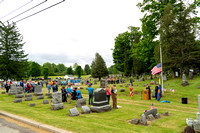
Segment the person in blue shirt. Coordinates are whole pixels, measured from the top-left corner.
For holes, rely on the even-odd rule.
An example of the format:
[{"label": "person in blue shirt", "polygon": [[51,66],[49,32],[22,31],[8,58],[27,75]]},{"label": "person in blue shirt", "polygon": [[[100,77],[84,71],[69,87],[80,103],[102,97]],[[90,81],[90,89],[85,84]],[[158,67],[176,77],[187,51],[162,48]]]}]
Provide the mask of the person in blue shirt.
[{"label": "person in blue shirt", "polygon": [[82,98],[81,94],[80,87],[78,87],[77,94],[77,99],[78,99]]},{"label": "person in blue shirt", "polygon": [[51,87],[50,83],[47,84],[48,93],[50,93]]},{"label": "person in blue shirt", "polygon": [[70,103],[72,92],[72,90],[70,85],[68,85],[67,91],[68,101],[69,105]]},{"label": "person in blue shirt", "polygon": [[89,105],[90,103],[93,104],[93,93],[94,89],[93,89],[91,84],[90,84],[88,89],[89,95]]}]

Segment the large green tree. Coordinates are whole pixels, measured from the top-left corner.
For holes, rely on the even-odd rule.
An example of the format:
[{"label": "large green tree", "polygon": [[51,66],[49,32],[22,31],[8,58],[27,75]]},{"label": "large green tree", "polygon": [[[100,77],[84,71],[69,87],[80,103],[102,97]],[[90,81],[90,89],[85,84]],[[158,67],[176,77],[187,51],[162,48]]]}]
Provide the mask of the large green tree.
[{"label": "large green tree", "polygon": [[[48,67],[49,71],[49,75],[52,76],[54,75],[54,70],[51,63],[47,62],[43,64],[43,67]],[[54,66],[54,65],[53,64],[53,66]]]},{"label": "large green tree", "polygon": [[163,55],[163,67],[164,65],[166,69],[171,69],[173,73],[176,70],[180,70],[180,74],[183,71],[189,71],[187,70],[191,68],[197,63],[199,63],[200,57],[200,50],[198,44],[196,40],[197,34],[196,30],[197,28],[195,15],[193,18],[191,15],[194,10],[194,9],[193,5],[189,5],[188,8],[184,3],[180,3],[179,8],[179,12],[177,13],[173,10],[173,6],[169,3],[166,8],[163,16],[160,23],[161,23],[160,30],[160,42],[162,47]]},{"label": "large green tree", "polygon": [[96,53],[95,55],[95,59],[92,61],[91,68],[91,73],[92,77],[96,78],[100,78],[98,79],[101,80],[101,78],[108,75],[108,70],[106,66],[106,64],[102,57],[100,57],[102,56],[98,54],[100,53]]},{"label": "large green tree", "polygon": [[36,62],[31,62],[29,74],[30,75],[33,77],[36,77],[41,75],[41,66]]},{"label": "large green tree", "polygon": [[28,65],[27,58],[27,54],[25,54],[23,49],[22,49],[24,44],[22,35],[19,33],[18,29],[14,23],[12,24],[6,23],[8,24],[2,24],[4,23],[0,22],[0,78],[7,80],[10,79],[21,79],[27,76],[27,71]]},{"label": "large green tree", "polygon": [[82,74],[82,67],[79,65],[78,65],[75,70],[75,72],[78,76],[80,78]]},{"label": "large green tree", "polygon": [[90,74],[91,74],[91,70],[89,65],[87,63],[84,68],[84,70],[87,75]]},{"label": "large green tree", "polygon": [[69,75],[73,75],[74,73],[72,67],[71,66],[67,68],[67,74]]},{"label": "large green tree", "polygon": [[43,73],[44,79],[48,79],[49,74],[49,70],[48,67],[43,67]]}]

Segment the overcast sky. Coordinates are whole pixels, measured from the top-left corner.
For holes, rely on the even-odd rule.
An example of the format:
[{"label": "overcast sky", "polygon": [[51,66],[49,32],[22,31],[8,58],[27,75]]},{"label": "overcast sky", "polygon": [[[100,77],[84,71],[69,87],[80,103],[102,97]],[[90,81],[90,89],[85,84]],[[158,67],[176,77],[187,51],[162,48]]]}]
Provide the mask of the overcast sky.
[{"label": "overcast sky", "polygon": [[[143,0],[66,0],[58,5],[24,20],[17,22],[17,26],[21,34],[23,35],[25,44],[24,47],[25,53],[28,53],[28,60],[37,62],[42,65],[43,63],[48,62],[58,64],[60,63],[65,64],[66,67],[73,66],[74,63],[77,63],[83,67],[87,64],[91,65],[91,63],[97,51],[104,59],[108,67],[113,64],[112,51],[111,49],[114,48],[114,40],[117,35],[126,31],[128,26],[135,26],[140,27],[141,23],[139,19],[143,16],[136,4]],[[43,9],[63,0],[48,0],[46,3],[45,0],[0,0],[0,20],[4,22],[10,19],[10,21],[17,21],[25,17]],[[15,16],[40,3],[44,2],[43,4],[15,18]]]}]

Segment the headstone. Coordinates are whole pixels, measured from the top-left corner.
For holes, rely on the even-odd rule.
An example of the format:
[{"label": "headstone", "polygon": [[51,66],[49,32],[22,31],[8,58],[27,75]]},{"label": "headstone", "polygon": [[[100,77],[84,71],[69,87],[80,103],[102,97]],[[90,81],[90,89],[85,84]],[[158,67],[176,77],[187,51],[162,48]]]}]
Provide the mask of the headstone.
[{"label": "headstone", "polygon": [[161,118],[160,117],[160,114],[158,112],[155,117],[157,119]]},{"label": "headstone", "polygon": [[82,99],[78,99],[76,103],[76,107],[80,107],[84,105],[86,105],[86,99],[84,98],[80,98]]},{"label": "headstone", "polygon": [[147,116],[147,119],[151,121],[155,120],[154,116],[151,114]]},{"label": "headstone", "polygon": [[98,81],[94,80],[94,84],[97,84],[97,82]]},{"label": "headstone", "polygon": [[136,119],[132,119],[130,123],[133,124],[138,124],[139,123],[139,119],[135,118]]},{"label": "headstone", "polygon": [[22,99],[14,99],[14,103],[17,103],[22,102]]},{"label": "headstone", "polygon": [[87,106],[82,106],[81,109],[81,113],[83,114],[87,114],[91,112],[90,108],[86,105]]},{"label": "headstone", "polygon": [[28,106],[33,107],[35,106],[35,103],[32,103]]},{"label": "headstone", "polygon": [[1,94],[6,94],[6,92],[1,92]]},{"label": "headstone", "polygon": [[198,130],[200,130],[200,121],[198,120],[194,120],[193,125],[195,131]]},{"label": "headstone", "polygon": [[175,71],[175,76],[178,77],[179,76],[177,71],[176,73]]},{"label": "headstone", "polygon": [[102,88],[97,88],[94,92],[94,99],[93,106],[90,107],[91,111],[96,112],[103,112],[111,110],[111,105],[109,105],[106,99],[106,90],[105,90]]},{"label": "headstone", "polygon": [[74,109],[70,109],[69,112],[69,116],[78,116],[79,114],[78,110],[76,109],[78,108],[72,108]]},{"label": "headstone", "polygon": [[185,74],[183,74],[182,79],[182,86],[186,86],[190,84],[187,82]]},{"label": "headstone", "polygon": [[43,104],[49,104],[49,101],[47,100],[43,100]]},{"label": "headstone", "polygon": [[26,94],[25,97],[25,101],[30,101],[34,98],[32,98],[32,94]]},{"label": "headstone", "polygon": [[193,119],[191,118],[186,118],[186,124],[191,127],[193,126]]},{"label": "headstone", "polygon": [[62,97],[62,93],[60,92],[55,92],[54,94],[53,92],[52,99],[53,97],[51,107],[52,110],[56,110],[63,109]]},{"label": "headstone", "polygon": [[168,112],[167,110],[164,114],[164,116],[168,116]]},{"label": "headstone", "polygon": [[42,90],[42,86],[41,85],[37,85],[35,86],[34,95],[37,96],[42,96],[43,95]]},{"label": "headstone", "polygon": [[138,74],[136,74],[136,78],[138,81],[139,77]]},{"label": "headstone", "polygon": [[140,122],[141,124],[146,125],[147,125],[147,122],[146,117],[143,113],[140,120]]},{"label": "headstone", "polygon": [[120,89],[120,92],[125,92],[125,89]]},{"label": "headstone", "polygon": [[163,80],[167,80],[167,78],[165,74],[163,77]]},{"label": "headstone", "polygon": [[151,114],[155,117],[157,113],[157,108],[153,108],[155,109],[151,109],[146,112],[144,112],[144,114],[146,117],[147,119],[147,116]]},{"label": "headstone", "polygon": [[17,91],[16,88],[16,84],[11,84],[11,87],[9,92],[8,95],[15,95]]},{"label": "headstone", "polygon": [[37,96],[38,101],[40,99],[44,99],[44,98],[43,94],[42,96]]},{"label": "headstone", "polygon": [[16,93],[15,98],[23,98],[24,96],[24,94],[17,94]]},{"label": "headstone", "polygon": [[106,88],[107,84],[107,80],[106,79],[102,79],[100,82],[100,88]]},{"label": "headstone", "polygon": [[145,81],[144,75],[142,73],[141,81]]},{"label": "headstone", "polygon": [[53,94],[49,93],[44,94],[47,96],[51,96]]},{"label": "headstone", "polygon": [[198,89],[200,89],[200,86],[198,86]]},{"label": "headstone", "polygon": [[193,78],[193,72],[189,72],[189,80],[192,80]]},{"label": "headstone", "polygon": [[49,99],[53,98],[52,97],[52,95],[48,96]]},{"label": "headstone", "polygon": [[120,85],[120,87],[123,87],[123,85]]}]

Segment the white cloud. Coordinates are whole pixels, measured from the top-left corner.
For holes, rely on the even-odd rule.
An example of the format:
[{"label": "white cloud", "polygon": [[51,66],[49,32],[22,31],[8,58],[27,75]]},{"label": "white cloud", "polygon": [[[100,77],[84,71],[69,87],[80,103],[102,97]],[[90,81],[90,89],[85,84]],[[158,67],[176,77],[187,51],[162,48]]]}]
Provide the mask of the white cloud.
[{"label": "white cloud", "polygon": [[[142,16],[142,14],[136,5],[137,3],[143,0],[68,0],[54,7],[29,18],[19,22],[17,24],[21,34],[22,34],[26,43],[24,46],[24,50],[29,54],[28,58],[41,64],[47,62],[56,63],[54,64],[63,63],[68,67],[72,64],[77,63],[82,66],[86,64],[90,65],[97,51],[103,58],[106,62],[107,66],[112,65],[112,52],[111,48],[114,48],[114,38],[120,33],[127,31],[128,26],[139,26],[142,24],[139,20]],[[16,8],[31,0],[24,1],[20,0],[15,3],[13,0],[6,0],[4,4],[4,1],[2,6],[0,2],[0,16],[0,17]],[[12,20],[16,21],[39,10],[51,5],[54,3],[59,2],[59,0],[49,0],[40,6],[40,7],[33,10],[28,13],[14,19]],[[35,0],[25,7],[27,9],[43,1],[41,0]],[[24,8],[3,19],[6,20],[20,12],[26,10]],[[10,8],[1,8],[1,7],[8,7]]]}]

